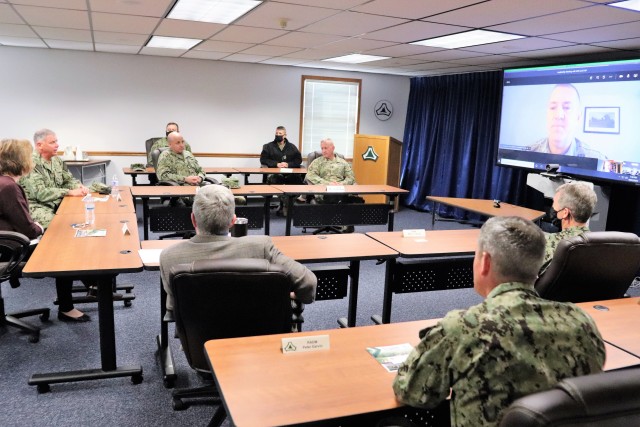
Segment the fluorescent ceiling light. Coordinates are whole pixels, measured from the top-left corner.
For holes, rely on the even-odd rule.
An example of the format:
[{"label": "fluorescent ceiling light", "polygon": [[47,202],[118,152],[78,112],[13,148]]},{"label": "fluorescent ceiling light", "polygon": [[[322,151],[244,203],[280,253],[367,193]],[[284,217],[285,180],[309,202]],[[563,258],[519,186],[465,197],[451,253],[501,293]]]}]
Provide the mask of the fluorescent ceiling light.
[{"label": "fluorescent ceiling light", "polygon": [[337,62],[355,64],[387,59],[390,57],[368,55],[356,54],[347,55],[338,57],[324,59],[323,61]]},{"label": "fluorescent ceiling light", "polygon": [[191,48],[202,41],[201,39],[182,38],[172,37],[156,36],[152,36],[146,46],[149,47],[187,50]]},{"label": "fluorescent ceiling light", "polygon": [[196,21],[224,24],[229,24],[262,3],[262,1],[252,0],[179,0],[166,18],[183,20]]},{"label": "fluorescent ceiling light", "polygon": [[612,3],[610,3],[607,5],[621,8],[628,9],[636,11],[640,11],[640,0],[629,0],[625,1],[623,1]]},{"label": "fluorescent ceiling light", "polygon": [[483,30],[474,30],[466,32],[413,42],[409,44],[451,49],[492,43],[516,39],[524,38],[524,36],[510,34]]}]

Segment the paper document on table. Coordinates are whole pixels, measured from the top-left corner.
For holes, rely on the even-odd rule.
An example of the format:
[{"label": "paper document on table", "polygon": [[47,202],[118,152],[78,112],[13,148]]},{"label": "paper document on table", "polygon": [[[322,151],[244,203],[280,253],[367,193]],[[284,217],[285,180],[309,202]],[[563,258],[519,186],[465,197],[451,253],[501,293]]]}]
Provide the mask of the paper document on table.
[{"label": "paper document on table", "polygon": [[78,229],[77,231],[76,229],[75,237],[102,237],[106,236],[108,230],[104,229]]},{"label": "paper document on table", "polygon": [[162,249],[139,249],[139,255],[144,265],[159,264],[159,259]]},{"label": "paper document on table", "polygon": [[376,347],[368,347],[367,350],[388,372],[396,372],[401,364],[405,361],[407,357],[413,348],[413,346],[407,343],[395,345]]},{"label": "paper document on table", "polygon": [[94,202],[105,202],[109,200],[109,195],[106,195],[102,197],[95,197],[93,198]]}]

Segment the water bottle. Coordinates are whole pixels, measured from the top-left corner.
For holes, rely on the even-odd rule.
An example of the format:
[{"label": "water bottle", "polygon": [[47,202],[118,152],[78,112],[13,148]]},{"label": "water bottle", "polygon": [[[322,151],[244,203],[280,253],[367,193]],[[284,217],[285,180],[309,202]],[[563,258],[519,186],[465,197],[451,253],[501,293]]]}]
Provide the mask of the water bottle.
[{"label": "water bottle", "polygon": [[111,195],[113,198],[117,198],[119,191],[118,185],[119,185],[118,181],[118,177],[117,174],[114,174],[111,183]]},{"label": "water bottle", "polygon": [[91,194],[89,194],[83,198],[85,209],[85,224],[88,226],[93,226],[95,223],[95,203],[93,198]]}]

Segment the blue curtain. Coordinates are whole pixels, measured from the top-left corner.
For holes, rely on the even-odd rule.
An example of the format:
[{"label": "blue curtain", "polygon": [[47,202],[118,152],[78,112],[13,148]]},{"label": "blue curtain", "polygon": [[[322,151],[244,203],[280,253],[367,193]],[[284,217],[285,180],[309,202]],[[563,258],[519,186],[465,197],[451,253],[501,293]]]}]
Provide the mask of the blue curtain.
[{"label": "blue curtain", "polygon": [[[431,210],[432,204],[425,199],[427,195],[465,198],[496,199],[519,205],[524,199],[525,193],[526,174],[518,170],[494,166],[494,152],[498,142],[498,124],[502,78],[501,72],[486,72],[411,79],[410,92],[403,144],[401,187],[410,191],[404,200],[405,205],[421,210]],[[442,206],[438,210],[439,215],[461,219],[478,218],[463,211]]]}]

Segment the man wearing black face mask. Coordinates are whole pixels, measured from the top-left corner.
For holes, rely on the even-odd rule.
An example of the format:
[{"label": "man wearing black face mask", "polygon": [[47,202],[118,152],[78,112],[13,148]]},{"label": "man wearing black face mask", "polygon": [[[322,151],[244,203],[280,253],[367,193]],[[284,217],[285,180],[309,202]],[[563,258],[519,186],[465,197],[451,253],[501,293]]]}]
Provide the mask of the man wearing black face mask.
[{"label": "man wearing black face mask", "polygon": [[560,241],[564,239],[582,234],[589,231],[587,223],[591,216],[595,207],[597,201],[597,197],[592,187],[586,183],[575,181],[559,186],[556,190],[553,200],[552,209],[552,223],[560,227],[561,231],[557,233],[546,233],[546,245],[543,263],[538,273],[541,274],[546,270],[554,255],[557,246]]},{"label": "man wearing black face mask", "polygon": [[[286,130],[284,126],[279,126],[276,128],[274,140],[264,145],[261,153],[260,162],[263,167],[274,168],[301,168],[302,158],[298,149],[294,144],[290,143],[286,137]],[[269,174],[266,181],[269,184],[278,184],[299,185],[303,184],[302,175],[296,174]]]},{"label": "man wearing black face mask", "polygon": [[[173,122],[169,122],[166,126],[166,130],[165,137],[160,138],[153,144],[148,153],[148,158],[147,165],[152,166],[152,154],[154,150],[161,148],[168,147],[169,145],[167,140],[167,136],[172,132],[179,132],[179,127],[177,123]],[[185,150],[192,152],[190,145],[185,141]]]}]

